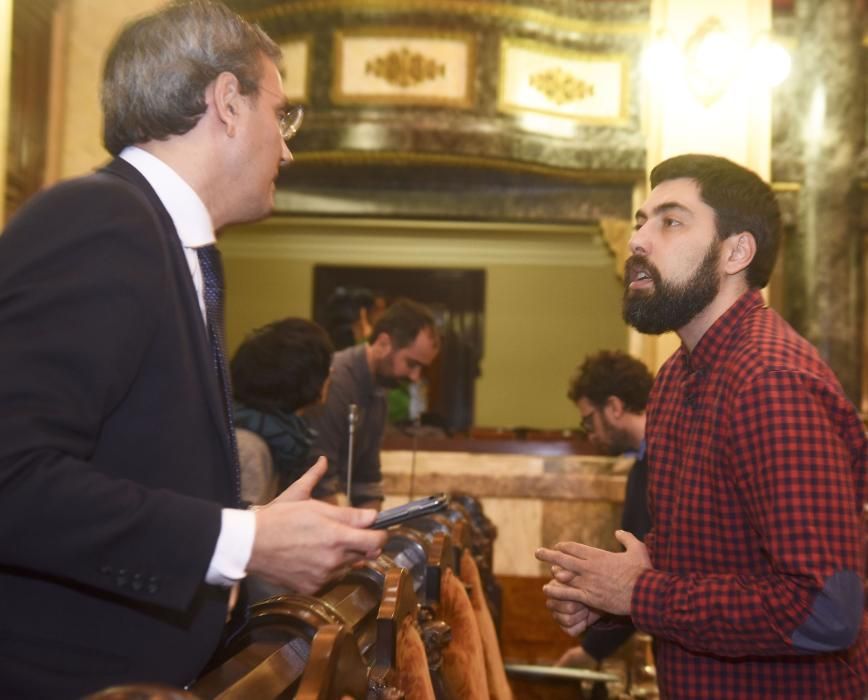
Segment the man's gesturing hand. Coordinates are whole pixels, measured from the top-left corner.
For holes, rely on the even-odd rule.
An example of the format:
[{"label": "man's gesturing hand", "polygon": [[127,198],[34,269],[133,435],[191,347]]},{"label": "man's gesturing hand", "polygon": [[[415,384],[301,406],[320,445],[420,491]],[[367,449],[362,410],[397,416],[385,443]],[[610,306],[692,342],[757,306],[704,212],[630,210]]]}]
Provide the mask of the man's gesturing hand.
[{"label": "man's gesturing hand", "polygon": [[620,615],[629,615],[633,589],[639,576],[643,571],[652,567],[645,545],[628,532],[618,530],[615,534],[617,539],[625,548],[625,552],[615,553],[572,542],[559,543],[552,549],[541,548],[536,551],[537,558],[553,565],[553,582],[547,585],[545,590],[557,583],[574,590],[571,594],[557,588],[558,600],[572,600],[594,610]]}]

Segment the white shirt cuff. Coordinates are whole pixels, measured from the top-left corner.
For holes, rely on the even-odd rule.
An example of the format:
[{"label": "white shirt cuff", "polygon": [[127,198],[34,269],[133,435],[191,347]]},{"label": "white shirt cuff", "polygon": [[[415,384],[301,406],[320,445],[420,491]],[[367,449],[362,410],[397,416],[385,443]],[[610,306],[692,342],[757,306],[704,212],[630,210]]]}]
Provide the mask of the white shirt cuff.
[{"label": "white shirt cuff", "polygon": [[205,578],[206,582],[213,585],[232,586],[246,576],[246,568],[251,555],[255,535],[256,523],[255,514],[251,511],[222,508],[221,528],[214,552]]}]

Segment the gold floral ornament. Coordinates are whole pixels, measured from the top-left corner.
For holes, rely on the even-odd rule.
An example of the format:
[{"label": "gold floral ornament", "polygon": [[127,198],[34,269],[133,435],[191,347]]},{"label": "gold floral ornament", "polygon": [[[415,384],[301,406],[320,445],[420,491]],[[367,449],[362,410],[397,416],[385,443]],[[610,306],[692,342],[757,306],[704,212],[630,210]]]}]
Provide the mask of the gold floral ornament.
[{"label": "gold floral ornament", "polygon": [[445,75],[445,66],[417,52],[412,52],[405,47],[397,51],[391,51],[386,55],[367,62],[365,69],[366,74],[372,74],[384,80],[390,84],[405,88],[417,85],[424,82],[434,80]]},{"label": "gold floral ornament", "polygon": [[542,93],[545,97],[559,106],[584,99],[594,95],[594,85],[573,76],[558,67],[531,76],[529,81],[532,87]]}]

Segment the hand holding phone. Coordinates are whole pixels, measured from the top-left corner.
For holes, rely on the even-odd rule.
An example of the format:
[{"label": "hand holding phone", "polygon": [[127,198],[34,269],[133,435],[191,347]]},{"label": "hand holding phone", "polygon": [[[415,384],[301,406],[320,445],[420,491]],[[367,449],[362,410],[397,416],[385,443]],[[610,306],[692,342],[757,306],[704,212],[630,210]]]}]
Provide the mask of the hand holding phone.
[{"label": "hand holding phone", "polygon": [[399,506],[380,512],[370,528],[376,529],[383,529],[399,523],[445,509],[450,499],[446,494],[443,493],[415,500]]}]

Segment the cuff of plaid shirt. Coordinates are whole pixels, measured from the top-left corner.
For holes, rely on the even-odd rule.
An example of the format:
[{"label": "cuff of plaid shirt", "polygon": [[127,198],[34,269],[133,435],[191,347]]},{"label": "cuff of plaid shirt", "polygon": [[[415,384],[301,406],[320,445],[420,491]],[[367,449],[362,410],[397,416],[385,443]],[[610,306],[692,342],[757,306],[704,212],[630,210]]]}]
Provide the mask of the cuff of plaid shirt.
[{"label": "cuff of plaid shirt", "polygon": [[631,615],[634,625],[639,629],[653,635],[659,635],[668,628],[667,621],[672,622],[673,608],[667,599],[672,589],[674,575],[650,569],[641,573],[634,586],[631,602]]}]

